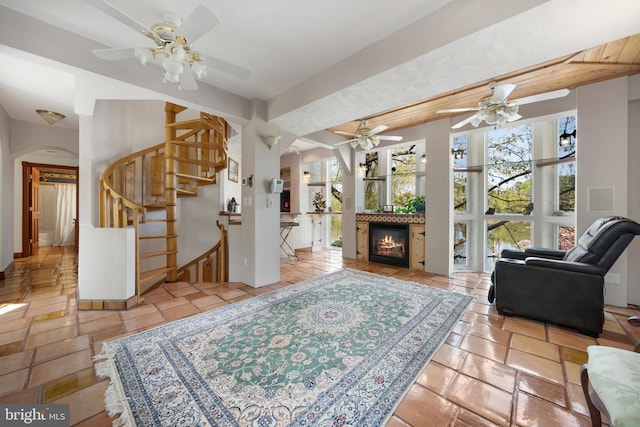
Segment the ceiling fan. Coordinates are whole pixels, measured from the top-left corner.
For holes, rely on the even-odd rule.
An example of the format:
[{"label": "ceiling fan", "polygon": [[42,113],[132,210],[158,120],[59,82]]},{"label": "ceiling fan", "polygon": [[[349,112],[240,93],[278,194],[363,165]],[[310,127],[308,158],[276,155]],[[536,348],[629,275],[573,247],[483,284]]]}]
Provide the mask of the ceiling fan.
[{"label": "ceiling fan", "polygon": [[348,140],[333,145],[337,146],[350,143],[351,147],[355,148],[359,145],[364,150],[369,150],[374,147],[379,145],[381,140],[401,141],[403,136],[377,135],[389,128],[385,125],[379,125],[371,129],[366,127],[367,125],[367,120],[362,120],[358,128],[355,133],[353,133],[342,131],[335,131],[336,134],[354,137]]},{"label": "ceiling fan", "polygon": [[176,15],[172,13],[163,13],[163,22],[154,24],[149,28],[106,0],[86,0],[99,9],[133,29],[140,32],[155,43],[155,47],[135,47],[100,49],[92,51],[94,55],[105,60],[116,60],[137,57],[144,66],[149,60],[162,66],[164,70],[164,81],[178,84],[179,89],[194,90],[198,87],[195,78],[202,79],[206,74],[208,66],[235,77],[247,79],[251,76],[248,70],[220,59],[209,57],[194,50],[193,43],[214,28],[220,21],[210,9],[200,5],[183,21]]},{"label": "ceiling fan", "polygon": [[437,113],[452,113],[472,111],[478,111],[471,116],[452,126],[452,129],[458,129],[469,123],[476,128],[483,120],[488,124],[502,126],[507,123],[520,119],[522,116],[518,114],[519,105],[522,105],[566,96],[569,92],[568,88],[539,94],[514,100],[508,100],[509,94],[516,88],[516,84],[505,84],[497,85],[496,82],[492,82],[487,86],[493,92],[491,96],[481,99],[477,107],[459,108],[446,109],[437,111]]}]

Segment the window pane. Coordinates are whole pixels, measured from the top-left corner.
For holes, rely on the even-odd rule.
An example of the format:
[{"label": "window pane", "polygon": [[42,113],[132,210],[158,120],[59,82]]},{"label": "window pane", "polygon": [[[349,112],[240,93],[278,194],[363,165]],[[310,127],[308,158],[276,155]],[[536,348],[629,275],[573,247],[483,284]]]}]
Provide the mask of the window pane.
[{"label": "window pane", "polygon": [[557,241],[557,245],[558,249],[563,250],[568,250],[575,246],[575,227],[559,226],[556,229]]},{"label": "window pane", "polygon": [[485,264],[485,271],[492,271],[496,260],[503,249],[508,249],[523,250],[531,245],[531,222],[525,221],[487,221],[487,256]]},{"label": "window pane", "polygon": [[[330,187],[330,199],[329,208],[331,212],[341,212],[342,210],[343,191],[342,176],[342,169],[340,164],[337,160],[333,159],[329,161],[329,172],[330,180],[328,183]],[[329,245],[336,247],[342,247],[342,226],[341,215],[330,215],[330,232]]]},{"label": "window pane", "polygon": [[391,204],[400,207],[404,206],[409,200],[415,197],[416,181],[415,144],[396,148],[392,152],[392,159],[391,164],[392,168],[391,187],[392,195],[391,200]]},{"label": "window pane", "polygon": [[[380,181],[365,181],[365,210],[376,211],[381,207],[380,199]],[[367,170],[365,176],[367,178],[374,178],[378,177],[378,152],[374,152],[366,154],[366,160]]]},{"label": "window pane", "polygon": [[468,223],[464,222],[455,222],[454,225],[454,265],[459,266],[467,266],[468,264],[467,250],[468,246]]},{"label": "window pane", "polygon": [[460,169],[466,169],[468,166],[468,155],[464,155],[468,152],[468,135],[462,135],[454,138],[453,147],[454,153],[461,153],[458,157],[454,154],[453,165],[454,170],[453,174],[454,188],[454,212],[466,212],[469,210],[468,197],[468,193],[469,189],[468,185],[469,181],[469,176],[468,172],[457,171]]},{"label": "window pane", "polygon": [[[575,212],[575,191],[576,161],[558,164],[558,191],[556,203],[557,209],[567,212]],[[559,137],[558,156],[561,159],[575,159],[576,151],[576,116],[562,117],[558,122],[558,133]]]},{"label": "window pane", "polygon": [[331,222],[330,223],[331,228],[330,241],[330,245],[333,247],[342,247],[342,215],[330,215]]},{"label": "window pane", "polygon": [[505,213],[509,214],[520,213],[527,214],[531,212],[532,206],[532,184],[531,180],[532,150],[532,125],[524,125],[505,129],[498,129],[488,132],[487,152],[488,160],[487,172],[488,188],[488,198],[487,203],[489,208],[493,208],[495,213]]}]

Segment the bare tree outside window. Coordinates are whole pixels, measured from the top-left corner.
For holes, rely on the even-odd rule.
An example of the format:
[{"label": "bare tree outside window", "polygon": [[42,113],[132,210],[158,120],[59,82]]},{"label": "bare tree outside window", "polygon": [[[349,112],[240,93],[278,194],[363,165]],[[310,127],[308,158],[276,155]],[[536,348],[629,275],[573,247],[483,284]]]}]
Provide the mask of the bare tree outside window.
[{"label": "bare tree outside window", "polygon": [[393,150],[391,164],[392,168],[391,185],[391,204],[395,206],[403,206],[411,199],[415,197],[416,183],[416,169],[415,154],[416,145],[398,147]]},{"label": "bare tree outside window", "polygon": [[505,129],[499,129],[488,132],[487,153],[487,178],[488,182],[487,201],[488,208],[493,208],[495,213],[506,213],[511,214],[524,213],[527,207],[532,201],[532,178],[531,171],[533,150],[532,143],[532,125],[524,125]]},{"label": "bare tree outside window", "polygon": [[[380,196],[380,181],[367,181],[365,184],[365,210],[372,211],[376,211],[380,209],[381,205],[379,198]],[[366,178],[373,178],[378,177],[379,168],[378,165],[378,152],[371,152],[366,154],[365,159],[366,174],[365,175]]]}]

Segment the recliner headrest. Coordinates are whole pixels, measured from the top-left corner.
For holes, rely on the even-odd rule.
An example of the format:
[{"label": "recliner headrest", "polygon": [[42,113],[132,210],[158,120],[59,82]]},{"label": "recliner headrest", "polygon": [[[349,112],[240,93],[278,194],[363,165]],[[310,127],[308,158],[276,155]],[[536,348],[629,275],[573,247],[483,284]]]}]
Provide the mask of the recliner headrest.
[{"label": "recliner headrest", "polygon": [[[640,224],[630,219],[618,216],[602,217],[595,221],[578,240],[577,245],[566,253],[564,259],[568,261],[572,261],[583,262],[593,264],[599,264],[603,257],[607,258],[604,264],[610,264],[612,257],[614,262],[624,250],[634,235],[640,235]],[[622,238],[624,242],[615,243]]]}]

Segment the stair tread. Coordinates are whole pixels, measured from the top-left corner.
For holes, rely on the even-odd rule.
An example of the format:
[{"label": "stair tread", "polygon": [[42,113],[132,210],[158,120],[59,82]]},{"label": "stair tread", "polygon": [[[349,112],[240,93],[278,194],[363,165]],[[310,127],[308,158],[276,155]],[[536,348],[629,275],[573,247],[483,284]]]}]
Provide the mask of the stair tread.
[{"label": "stair tread", "polygon": [[182,189],[178,188],[176,190],[179,196],[198,196],[197,191],[193,191],[185,189]]},{"label": "stair tread", "polygon": [[142,253],[138,256],[142,259],[143,258],[149,258],[153,257],[160,256],[177,253],[177,251],[158,251],[154,252]]},{"label": "stair tread", "polygon": [[146,208],[149,210],[155,210],[164,209],[166,208],[166,204],[163,202],[160,204],[151,204],[145,205],[145,209]]},{"label": "stair tread", "polygon": [[213,142],[196,141],[178,140],[166,140],[165,143],[195,148],[200,148],[212,150],[216,150],[217,149],[221,151],[225,148]]},{"label": "stair tread", "polygon": [[139,274],[139,281],[142,282],[148,280],[166,273],[172,270],[171,268],[163,267],[160,268],[143,272]]},{"label": "stair tread", "polygon": [[205,129],[210,128],[200,120],[200,118],[195,119],[183,121],[171,123],[166,124],[167,127],[178,129]]},{"label": "stair tread", "polygon": [[215,177],[212,178],[204,177],[197,176],[186,174],[176,172],[175,175],[178,177],[184,178],[199,182],[214,183],[215,183]]}]

